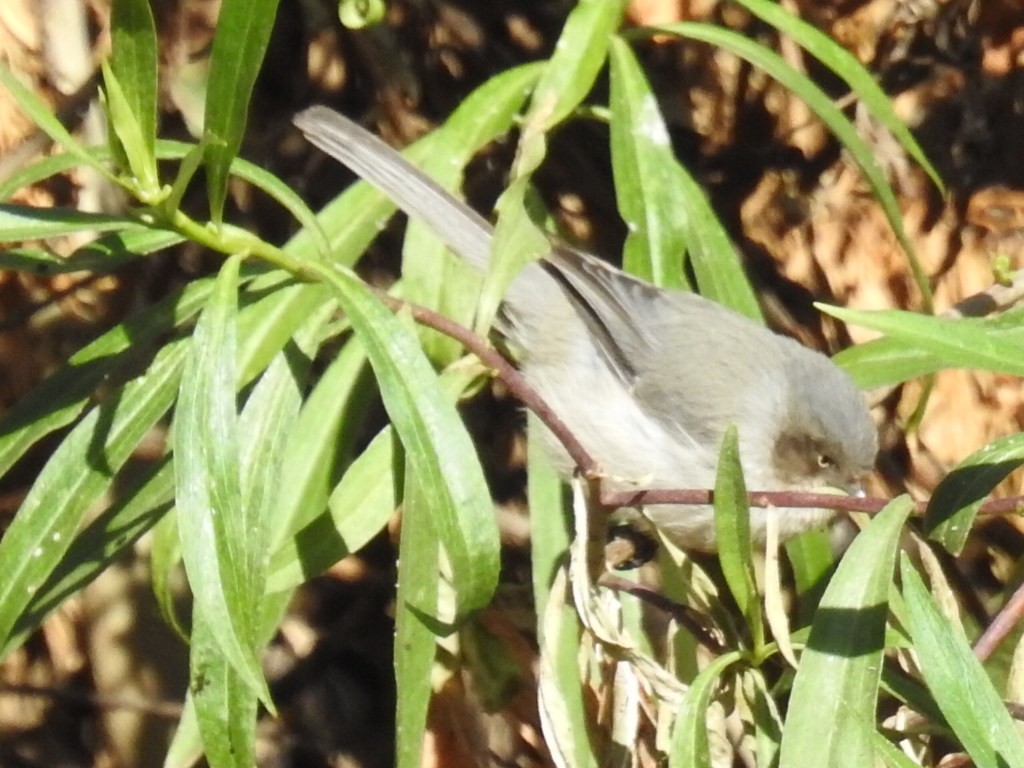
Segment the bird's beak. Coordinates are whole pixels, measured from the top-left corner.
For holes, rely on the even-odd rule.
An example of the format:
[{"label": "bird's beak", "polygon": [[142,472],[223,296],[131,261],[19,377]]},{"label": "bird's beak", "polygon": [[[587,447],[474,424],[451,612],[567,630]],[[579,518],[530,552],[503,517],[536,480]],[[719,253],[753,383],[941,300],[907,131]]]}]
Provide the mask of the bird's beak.
[{"label": "bird's beak", "polygon": [[845,486],[844,489],[850,497],[865,498],[867,494],[862,482],[856,481]]}]

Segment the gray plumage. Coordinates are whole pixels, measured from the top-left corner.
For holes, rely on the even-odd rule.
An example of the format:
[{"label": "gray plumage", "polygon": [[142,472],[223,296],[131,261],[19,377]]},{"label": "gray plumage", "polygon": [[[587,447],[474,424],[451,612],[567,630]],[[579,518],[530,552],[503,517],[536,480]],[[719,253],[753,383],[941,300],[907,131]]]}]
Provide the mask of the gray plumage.
[{"label": "gray plumage", "polygon": [[[877,448],[876,431],[862,397],[849,377],[825,356],[775,334],[735,312],[692,293],[660,289],[583,252],[556,243],[545,260],[525,266],[505,294],[501,330],[522,354],[522,372],[602,467],[613,487],[704,488],[713,486],[718,449],[727,425],[734,422],[739,429],[741,458],[748,488],[762,490],[850,487],[872,468]],[[384,192],[401,210],[427,224],[454,252],[480,271],[487,268],[494,229],[487,221],[404,160],[398,153],[361,127],[325,107],[314,106],[297,115],[295,123],[311,142]],[[683,546],[701,549],[714,548],[713,512],[709,507],[659,505],[646,508],[646,514]],[[827,521],[831,513],[822,509],[752,510],[752,528],[756,539],[763,540],[765,515],[778,514],[783,538]],[[545,437],[562,472],[572,473],[571,462],[551,435]]]}]

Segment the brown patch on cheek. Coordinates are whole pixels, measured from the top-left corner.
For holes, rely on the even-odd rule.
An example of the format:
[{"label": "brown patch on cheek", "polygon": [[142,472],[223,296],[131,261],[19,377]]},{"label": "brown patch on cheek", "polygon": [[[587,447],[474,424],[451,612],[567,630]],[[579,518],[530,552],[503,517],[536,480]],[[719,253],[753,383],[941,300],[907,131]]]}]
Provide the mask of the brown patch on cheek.
[{"label": "brown patch on cheek", "polygon": [[773,468],[778,479],[787,484],[805,485],[822,472],[817,464],[817,454],[814,442],[805,436],[783,433],[776,442],[772,456]]}]

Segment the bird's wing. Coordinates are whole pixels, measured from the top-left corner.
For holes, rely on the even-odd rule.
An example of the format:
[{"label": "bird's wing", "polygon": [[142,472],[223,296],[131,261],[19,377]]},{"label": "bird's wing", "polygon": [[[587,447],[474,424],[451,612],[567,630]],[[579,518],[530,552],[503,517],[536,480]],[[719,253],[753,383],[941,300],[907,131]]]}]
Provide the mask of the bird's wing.
[{"label": "bird's wing", "polygon": [[556,248],[546,262],[578,309],[596,345],[645,410],[665,423],[673,423],[692,437],[716,439],[730,421],[739,422],[753,405],[744,393],[766,390],[771,379],[780,375],[779,338],[764,327],[723,306],[692,293],[664,290],[624,273],[593,256],[567,248]]}]

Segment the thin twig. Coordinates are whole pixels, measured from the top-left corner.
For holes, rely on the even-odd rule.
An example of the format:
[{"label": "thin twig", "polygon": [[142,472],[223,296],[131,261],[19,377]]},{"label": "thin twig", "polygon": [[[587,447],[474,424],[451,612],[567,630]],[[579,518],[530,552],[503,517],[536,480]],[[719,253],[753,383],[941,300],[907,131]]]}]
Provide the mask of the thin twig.
[{"label": "thin twig", "polygon": [[414,320],[460,342],[483,362],[495,371],[513,394],[541,419],[559,440],[584,475],[590,476],[600,472],[597,464],[565,424],[513,365],[482,338],[469,329],[430,309],[381,294],[381,298],[394,310],[408,309]]},{"label": "thin twig", "polygon": [[1018,587],[993,619],[974,645],[973,650],[976,657],[981,661],[987,660],[1001,643],[1016,627],[1024,614],[1024,582]]},{"label": "thin twig", "polygon": [[629,594],[670,615],[677,623],[685,628],[702,645],[716,655],[722,655],[728,650],[699,622],[693,618],[688,607],[672,600],[666,596],[647,586],[629,581],[613,574],[606,572],[599,577],[599,584],[604,587]]}]

